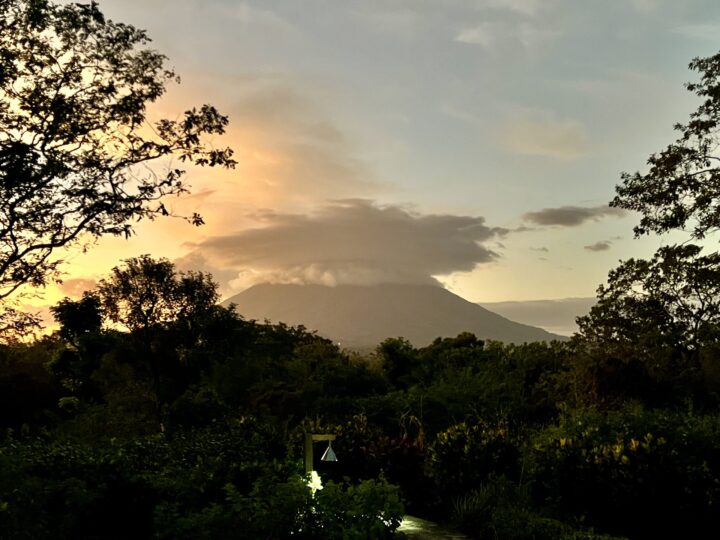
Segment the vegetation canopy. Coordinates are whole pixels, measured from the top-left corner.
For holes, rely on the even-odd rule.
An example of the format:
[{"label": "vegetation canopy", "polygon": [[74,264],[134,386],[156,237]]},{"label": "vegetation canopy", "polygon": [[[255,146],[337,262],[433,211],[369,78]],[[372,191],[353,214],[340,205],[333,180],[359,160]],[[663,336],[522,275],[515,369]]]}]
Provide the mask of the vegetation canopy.
[{"label": "vegetation canopy", "polygon": [[629,259],[610,272],[607,286],[601,286],[598,290],[598,302],[587,316],[577,319],[584,339],[604,345],[624,343],[637,349],[642,342],[652,351],[656,351],[659,346],[668,346],[683,350],[697,356],[703,344],[716,342],[718,335],[718,324],[720,320],[720,254],[701,255],[701,248],[695,245],[665,246],[657,251],[651,260]]}]

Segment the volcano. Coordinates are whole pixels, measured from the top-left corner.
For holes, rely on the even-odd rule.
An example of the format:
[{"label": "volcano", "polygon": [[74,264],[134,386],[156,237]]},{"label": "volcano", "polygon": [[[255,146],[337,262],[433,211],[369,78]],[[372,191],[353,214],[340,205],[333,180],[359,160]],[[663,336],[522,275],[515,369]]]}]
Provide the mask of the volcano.
[{"label": "volcano", "polygon": [[333,287],[317,285],[261,284],[252,287],[224,301],[223,305],[235,304],[238,313],[248,319],[303,326],[348,348],[372,348],[389,337],[403,337],[417,347],[428,345],[437,337],[453,337],[462,332],[470,332],[481,338],[516,344],[537,341],[549,341],[566,338],[533,326],[517,323],[456,295],[439,286],[389,284],[369,286],[342,285]]}]

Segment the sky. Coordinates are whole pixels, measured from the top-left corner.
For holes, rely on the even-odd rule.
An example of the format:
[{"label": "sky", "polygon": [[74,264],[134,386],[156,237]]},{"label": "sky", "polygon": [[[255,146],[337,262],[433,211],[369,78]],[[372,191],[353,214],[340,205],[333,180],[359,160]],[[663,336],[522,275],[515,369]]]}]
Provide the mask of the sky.
[{"label": "sky", "polygon": [[192,106],[210,102],[230,118],[229,132],[212,143],[233,146],[238,165],[234,171],[189,170],[192,195],[167,201],[177,213],[201,212],[207,225],[197,228],[172,217],[138,225],[133,239],[105,238],[85,254],[69,253],[64,284],[50,287],[41,303],[79,294],[124,259],[145,253],[174,260],[179,268],[212,271],[226,297],[258,282],[348,284],[439,283],[472,302],[493,302],[590,297],[620,259],[647,256],[670,238],[632,238],[637,216],[606,207],[623,172],[643,171],[648,156],[674,140],[673,124],[686,119],[698,102],[682,85],[695,77],[686,67],[692,57],[712,55],[720,49],[720,4],[715,0],[369,0],[354,1],[100,0],[100,9],[110,18],[144,28],[183,80],[149,111],[152,118],[176,117]]}]

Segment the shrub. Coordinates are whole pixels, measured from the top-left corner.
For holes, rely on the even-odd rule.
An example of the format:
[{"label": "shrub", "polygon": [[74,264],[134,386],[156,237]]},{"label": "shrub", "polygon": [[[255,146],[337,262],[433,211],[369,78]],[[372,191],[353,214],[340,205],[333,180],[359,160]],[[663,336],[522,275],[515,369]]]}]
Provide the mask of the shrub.
[{"label": "shrub", "polygon": [[458,528],[481,540],[611,540],[610,536],[598,535],[591,531],[576,529],[560,521],[540,515],[532,507],[532,501],[528,490],[517,486],[505,477],[498,477],[453,501],[453,520]]},{"label": "shrub", "polygon": [[342,486],[330,483],[313,498],[311,489],[299,474],[299,464],[285,459],[285,449],[274,430],[249,419],[227,424],[95,447],[75,443],[38,440],[25,442],[9,441],[0,447],[0,539],[150,538],[181,539],[266,538],[359,538],[379,539],[389,537],[399,524],[403,511],[397,488],[384,481],[367,481],[355,486]]},{"label": "shrub", "polygon": [[438,435],[430,448],[429,463],[430,472],[435,481],[439,491],[446,501],[460,493],[465,493],[477,488],[492,476],[505,475],[511,478],[517,478],[519,470],[519,449],[511,438],[507,425],[503,423],[492,425],[485,423],[479,423],[472,425],[461,423],[453,426]]},{"label": "shrub", "polygon": [[680,537],[702,536],[701,532],[716,529],[720,524],[716,509],[720,501],[720,415],[696,416],[690,413],[651,412],[640,409],[631,409],[604,415],[591,412],[569,414],[558,425],[544,430],[535,437],[531,451],[535,496],[552,510],[556,516],[584,519],[596,527],[637,538]]}]

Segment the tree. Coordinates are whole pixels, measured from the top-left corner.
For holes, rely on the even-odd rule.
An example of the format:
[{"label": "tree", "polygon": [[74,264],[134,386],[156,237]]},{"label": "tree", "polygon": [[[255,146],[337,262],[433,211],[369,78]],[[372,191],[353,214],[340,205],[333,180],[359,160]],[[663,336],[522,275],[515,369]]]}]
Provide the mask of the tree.
[{"label": "tree", "polygon": [[114,267],[109,278],[100,281],[97,290],[105,316],[114,323],[119,323],[133,332],[144,334],[155,329],[178,323],[192,326],[192,321],[213,308],[219,299],[217,285],[207,273],[191,271],[178,273],[172,263],[166,259],[153,260],[148,254],[125,260],[124,267]]},{"label": "tree", "polygon": [[110,349],[111,341],[102,332],[102,316],[100,298],[95,294],[86,291],[81,299],[76,301],[66,298],[50,309],[55,320],[61,326],[57,335],[70,345],[58,350],[52,359],[45,365],[63,386],[75,394],[85,398],[92,398],[97,395],[96,386],[90,380],[92,374],[99,366],[103,355]]},{"label": "tree", "polygon": [[186,331],[194,332],[197,321],[212,311],[219,298],[217,287],[209,274],[198,272],[177,273],[173,264],[166,259],[153,260],[148,254],[139,257],[126,260],[124,266],[113,268],[110,278],[99,281],[97,292],[106,318],[129,329],[132,335],[137,338],[150,364],[153,388],[157,399],[158,415],[160,416],[161,398],[160,394],[161,374],[160,353],[154,349],[154,342],[160,334],[178,324]]},{"label": "tree", "polygon": [[[152,125],[146,120],[148,105],[164,95],[166,84],[178,80],[173,71],[164,67],[166,57],[147,47],[150,40],[144,31],[105,19],[96,3],[57,5],[48,0],[0,0],[0,301],[5,301],[23,285],[41,286],[58,277],[62,259],[56,251],[78,244],[84,247],[102,235],[132,235],[134,222],[169,214],[161,199],[187,191],[185,170],[160,159],[175,156],[182,163],[203,166],[234,167],[230,148],[216,149],[202,141],[205,135],[223,134],[229,120],[209,104],[189,110],[178,120],[163,119]],[[185,219],[196,225],[203,223],[201,216],[194,214]],[[148,165],[162,160],[162,169]]]},{"label": "tree", "polygon": [[388,338],[378,345],[375,352],[376,356],[380,359],[381,364],[387,375],[390,382],[397,387],[409,387],[414,382],[413,371],[418,367],[417,351],[407,339],[401,338]]},{"label": "tree", "polygon": [[636,211],[642,214],[640,224],[634,229],[637,236],[653,232],[660,234],[675,229],[684,229],[690,224],[693,237],[700,238],[720,228],[720,136],[720,53],[706,58],[695,58],[689,65],[690,69],[697,71],[701,74],[699,83],[687,83],[686,88],[703,98],[703,103],[691,114],[687,124],[677,123],[674,128],[681,133],[679,138],[660,153],[652,154],[648,160],[649,170],[645,173],[623,173],[621,184],[616,187],[617,195],[610,205]]},{"label": "tree", "polygon": [[[598,303],[587,316],[578,319],[581,337],[592,346],[593,356],[640,367],[655,379],[677,377],[698,372],[703,356],[716,349],[720,336],[720,253],[702,254],[702,246],[690,244],[661,247],[650,260],[629,259],[610,272],[607,285],[598,288]],[[647,173],[624,173],[611,205],[639,212],[642,220],[634,229],[636,236],[652,233],[662,234],[674,230],[685,230],[695,239],[702,239],[720,228],[720,53],[713,56],[693,59],[688,67],[700,73],[700,82],[686,84],[687,89],[704,99],[685,124],[679,123],[674,128],[681,133],[677,140],[659,153],[650,155]]]},{"label": "tree", "polygon": [[50,309],[56,321],[60,325],[59,336],[66,340],[76,348],[80,346],[81,338],[85,335],[96,333],[100,331],[102,326],[102,316],[99,296],[85,291],[81,300],[75,301],[65,298]]},{"label": "tree", "polygon": [[598,392],[603,395],[620,391],[633,393],[655,401],[662,400],[683,399],[696,391],[696,386],[705,370],[704,359],[714,357],[720,344],[720,253],[702,255],[702,248],[695,245],[661,247],[650,260],[629,259],[610,272],[607,285],[599,287],[597,303],[586,316],[578,318],[580,336],[591,361],[592,376],[601,387]]},{"label": "tree", "polygon": [[590,314],[578,319],[581,333],[594,341],[638,344],[638,335],[652,336],[647,342],[654,347],[665,344],[697,352],[704,341],[717,338],[720,321],[720,254],[701,255],[702,248],[696,245],[662,246],[650,260],[629,259],[610,272],[607,286],[598,287],[598,303],[591,309]]},{"label": "tree", "polygon": [[40,318],[35,314],[30,314],[9,305],[2,305],[2,300],[0,300],[0,344],[4,343],[18,343],[24,338],[34,333],[40,327]]}]

